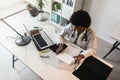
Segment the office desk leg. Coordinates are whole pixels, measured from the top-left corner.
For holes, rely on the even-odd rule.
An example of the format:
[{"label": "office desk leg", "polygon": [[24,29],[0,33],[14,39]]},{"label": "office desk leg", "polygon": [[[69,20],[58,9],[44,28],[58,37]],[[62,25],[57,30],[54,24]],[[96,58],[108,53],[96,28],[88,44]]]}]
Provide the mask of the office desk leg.
[{"label": "office desk leg", "polygon": [[14,63],[19,59],[15,59],[15,55],[12,55],[12,66],[14,69]]},{"label": "office desk leg", "polygon": [[120,44],[117,40],[113,45],[113,47],[111,49],[103,58],[104,59],[115,49],[117,48],[118,50],[118,47]]}]

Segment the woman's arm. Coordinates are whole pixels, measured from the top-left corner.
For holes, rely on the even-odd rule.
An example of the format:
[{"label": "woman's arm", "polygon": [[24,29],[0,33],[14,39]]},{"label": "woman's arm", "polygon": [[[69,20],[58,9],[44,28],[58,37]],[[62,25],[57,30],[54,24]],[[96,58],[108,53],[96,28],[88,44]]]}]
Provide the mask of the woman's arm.
[{"label": "woman's arm", "polygon": [[94,55],[96,52],[96,37],[95,37],[91,38],[91,39],[88,44],[87,47],[87,49],[80,54],[84,55],[85,58],[91,55]]},{"label": "woman's arm", "polygon": [[64,37],[67,35],[69,35],[72,29],[72,24],[70,23],[66,26],[65,27],[61,32],[60,32],[58,37],[57,38],[57,43],[59,44],[60,43],[64,44]]},{"label": "woman's arm", "polygon": [[95,54],[96,52],[96,34],[95,33],[93,34],[89,34],[88,38],[89,37],[88,45],[87,43],[87,49],[83,51],[80,55],[76,56],[75,55],[76,61],[76,63],[79,63],[80,60],[84,58],[86,58],[90,56]]}]

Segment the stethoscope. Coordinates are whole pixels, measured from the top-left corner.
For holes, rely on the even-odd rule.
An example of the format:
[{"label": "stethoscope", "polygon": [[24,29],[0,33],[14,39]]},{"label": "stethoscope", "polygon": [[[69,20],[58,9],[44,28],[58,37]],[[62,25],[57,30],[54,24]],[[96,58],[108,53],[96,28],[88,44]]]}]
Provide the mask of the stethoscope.
[{"label": "stethoscope", "polygon": [[[88,38],[87,35],[88,29],[86,29],[85,32],[84,36],[82,37],[82,41],[83,41],[87,42]],[[76,36],[75,35],[76,30],[75,28],[71,36],[72,37]],[[79,35],[83,32],[81,32],[77,34],[77,39],[79,36]]]},{"label": "stethoscope", "polygon": [[87,41],[88,39],[87,34],[88,30],[86,29],[85,33],[82,39],[82,41],[88,42]]}]

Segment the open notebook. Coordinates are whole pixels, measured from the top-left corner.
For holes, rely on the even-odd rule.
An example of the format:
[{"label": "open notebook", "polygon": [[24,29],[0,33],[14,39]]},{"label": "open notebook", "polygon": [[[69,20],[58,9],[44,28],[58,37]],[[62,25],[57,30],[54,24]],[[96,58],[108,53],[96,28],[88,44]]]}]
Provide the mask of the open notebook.
[{"label": "open notebook", "polygon": [[70,65],[71,64],[75,62],[75,59],[70,55],[64,52],[59,54],[56,56],[56,57],[62,61]]},{"label": "open notebook", "polygon": [[75,45],[67,45],[69,46],[65,49],[63,49],[65,50],[56,56],[56,57],[66,63],[70,65],[71,64],[75,62],[75,59],[73,57],[78,55],[78,53],[79,55],[81,51],[84,51],[82,49]]}]

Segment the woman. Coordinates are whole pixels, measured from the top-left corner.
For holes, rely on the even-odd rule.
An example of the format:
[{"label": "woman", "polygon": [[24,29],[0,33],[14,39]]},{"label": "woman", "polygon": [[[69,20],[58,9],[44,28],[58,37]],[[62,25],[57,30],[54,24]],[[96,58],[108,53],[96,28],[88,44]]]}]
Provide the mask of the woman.
[{"label": "woman", "polygon": [[76,61],[74,62],[79,63],[80,60],[87,57],[91,55],[94,55],[96,52],[96,35],[94,31],[90,28],[91,20],[90,16],[89,16],[88,12],[87,12],[83,10],[79,10],[79,11],[73,13],[70,19],[70,22],[64,29],[60,34],[58,39],[60,46],[56,49],[56,53],[58,54],[62,51],[60,50],[63,50],[64,41],[64,37],[67,36],[71,42],[72,42],[77,45],[81,48],[85,49],[84,53],[83,51],[80,55],[73,57],[76,58]]}]

